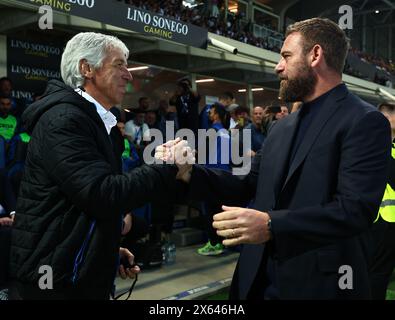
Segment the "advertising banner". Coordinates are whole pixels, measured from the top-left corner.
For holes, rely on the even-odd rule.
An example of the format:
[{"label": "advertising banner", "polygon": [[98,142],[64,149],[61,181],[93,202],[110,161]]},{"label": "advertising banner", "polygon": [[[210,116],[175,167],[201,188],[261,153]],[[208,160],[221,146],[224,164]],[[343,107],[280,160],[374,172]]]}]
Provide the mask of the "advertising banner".
[{"label": "advertising banner", "polygon": [[123,2],[96,0],[15,0],[18,2],[34,5],[38,8],[45,5],[49,6],[55,11],[85,18],[148,35],[169,40],[188,45],[205,49],[207,48],[207,42],[208,32],[206,29],[171,18],[167,17],[129,5]]}]

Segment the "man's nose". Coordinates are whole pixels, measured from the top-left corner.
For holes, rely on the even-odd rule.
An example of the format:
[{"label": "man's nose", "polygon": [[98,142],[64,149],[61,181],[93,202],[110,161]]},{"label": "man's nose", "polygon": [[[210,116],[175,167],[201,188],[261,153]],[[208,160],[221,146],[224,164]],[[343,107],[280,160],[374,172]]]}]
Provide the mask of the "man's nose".
[{"label": "man's nose", "polygon": [[284,71],[283,57],[278,63],[275,68],[276,73],[278,74]]},{"label": "man's nose", "polygon": [[133,77],[131,73],[127,68],[125,65],[124,74],[124,78],[129,81],[132,81],[133,79]]}]

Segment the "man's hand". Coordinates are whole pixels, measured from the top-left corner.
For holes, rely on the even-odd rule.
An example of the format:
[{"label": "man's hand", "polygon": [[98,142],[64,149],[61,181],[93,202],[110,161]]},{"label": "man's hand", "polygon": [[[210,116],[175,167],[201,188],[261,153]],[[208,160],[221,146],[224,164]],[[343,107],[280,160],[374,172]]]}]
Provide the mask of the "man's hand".
[{"label": "man's hand", "polygon": [[12,226],[13,222],[13,218],[5,217],[4,218],[0,218],[0,226]]},{"label": "man's hand", "polygon": [[121,234],[124,236],[125,235],[129,232],[132,226],[132,217],[131,213],[127,213],[124,218],[123,220],[124,224]]},{"label": "man's hand", "polygon": [[[130,279],[135,278],[135,275],[140,272],[140,268],[137,265],[132,268],[126,268],[126,271],[123,265],[121,264],[119,267],[119,273],[122,279],[126,279],[127,277],[132,278]],[[124,259],[128,260],[131,266],[134,262],[134,256],[128,249],[124,248],[120,248],[119,254],[120,256],[121,262],[123,258]]]},{"label": "man's hand", "polygon": [[222,206],[223,212],[214,215],[213,220],[214,218],[213,227],[217,230],[217,234],[222,237],[227,238],[223,241],[223,245],[228,246],[232,246],[240,244],[259,244],[264,243],[271,239],[272,235],[268,229],[268,222],[270,218],[268,213],[246,208],[232,207]]},{"label": "man's hand", "polygon": [[254,150],[250,150],[247,152],[247,156],[252,158],[253,157],[256,155],[256,152],[252,151]]},{"label": "man's hand", "polygon": [[177,138],[177,139],[169,141],[162,145],[157,147],[155,153],[155,159],[159,159],[168,163],[174,163],[178,166],[179,171],[176,178],[184,181],[189,183],[192,166],[196,161],[194,155],[195,153],[188,145],[187,141]]}]

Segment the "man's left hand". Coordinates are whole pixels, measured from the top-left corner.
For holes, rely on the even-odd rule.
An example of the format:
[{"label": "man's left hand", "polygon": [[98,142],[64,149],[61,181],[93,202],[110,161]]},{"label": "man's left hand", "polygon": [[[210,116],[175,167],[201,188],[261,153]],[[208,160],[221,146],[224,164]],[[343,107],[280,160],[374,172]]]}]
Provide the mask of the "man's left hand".
[{"label": "man's left hand", "polygon": [[[132,278],[130,279],[135,278],[135,275],[140,272],[140,268],[137,265],[132,268],[126,268],[126,270],[122,264],[119,267],[119,273],[122,279],[126,279],[127,277]],[[134,261],[134,256],[128,249],[124,248],[120,248],[119,254],[121,260],[124,259],[128,260],[131,265],[133,265]]]},{"label": "man's left hand", "polygon": [[223,212],[214,215],[213,220],[214,218],[213,227],[217,230],[217,234],[222,237],[226,238],[222,243],[226,246],[234,246],[240,244],[259,244],[264,243],[271,239],[272,237],[271,233],[268,228],[268,222],[270,218],[268,213],[246,208],[222,206]]}]

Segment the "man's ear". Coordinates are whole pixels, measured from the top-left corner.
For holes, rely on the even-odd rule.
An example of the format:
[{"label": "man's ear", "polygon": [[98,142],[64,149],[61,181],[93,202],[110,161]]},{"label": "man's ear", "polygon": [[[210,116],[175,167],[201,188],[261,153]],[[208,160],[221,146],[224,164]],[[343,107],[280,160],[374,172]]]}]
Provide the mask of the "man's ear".
[{"label": "man's ear", "polygon": [[88,63],[86,59],[82,59],[81,61],[80,59],[80,66],[79,64],[81,74],[82,74],[84,78],[88,80],[93,78],[93,69],[89,63]]},{"label": "man's ear", "polygon": [[324,58],[323,51],[322,47],[320,45],[316,44],[317,45],[314,45],[310,53],[311,61],[311,66],[314,67],[318,66],[319,64],[323,62]]}]

